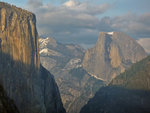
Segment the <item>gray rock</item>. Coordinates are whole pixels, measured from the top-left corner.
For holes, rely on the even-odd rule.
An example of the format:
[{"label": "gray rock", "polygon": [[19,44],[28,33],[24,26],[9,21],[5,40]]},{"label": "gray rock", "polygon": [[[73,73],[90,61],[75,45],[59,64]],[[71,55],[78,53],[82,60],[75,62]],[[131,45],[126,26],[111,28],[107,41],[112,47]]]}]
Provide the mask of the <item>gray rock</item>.
[{"label": "gray rock", "polygon": [[71,44],[62,44],[51,38],[44,38],[46,39],[40,38],[40,52],[41,62],[45,68],[47,68],[54,76],[59,87],[61,96],[62,97],[62,101],[67,112],[70,113],[79,113],[80,109],[88,102],[89,98],[92,98],[97,90],[102,86],[105,84],[102,80],[97,79],[92,76],[86,71],[82,68],[82,65],[81,65],[84,54],[84,49],[77,45]]},{"label": "gray rock", "polygon": [[35,15],[30,12],[27,11],[5,3],[0,2],[0,36],[1,40],[0,55],[0,84],[1,82],[7,94],[12,100],[13,98],[14,102],[21,113],[65,113],[65,109],[63,107],[57,86],[52,75],[40,65],[39,49],[38,44],[38,34],[36,28],[36,20]]},{"label": "gray rock", "polygon": [[6,94],[6,93],[1,85],[0,86],[0,113],[19,113],[18,109],[17,108],[13,101],[13,100],[10,99]]},{"label": "gray rock", "polygon": [[94,48],[89,49],[85,54],[83,62],[83,65],[84,69],[102,79],[106,81],[110,81],[114,78],[121,73],[125,71],[125,69],[129,68],[131,65],[132,64],[146,57],[147,55],[144,50],[137,42],[127,35],[123,33],[119,32],[101,32],[97,42]]}]

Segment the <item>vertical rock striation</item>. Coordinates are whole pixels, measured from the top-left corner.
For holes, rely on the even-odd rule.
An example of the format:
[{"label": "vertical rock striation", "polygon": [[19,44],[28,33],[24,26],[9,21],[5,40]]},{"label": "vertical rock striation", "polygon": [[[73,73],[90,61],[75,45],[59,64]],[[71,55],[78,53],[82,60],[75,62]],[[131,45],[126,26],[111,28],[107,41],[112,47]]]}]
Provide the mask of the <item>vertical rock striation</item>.
[{"label": "vertical rock striation", "polygon": [[83,62],[83,67],[89,72],[106,81],[109,81],[115,77],[119,74],[125,71],[125,69],[126,69],[131,66],[131,64],[136,62],[146,57],[146,54],[144,50],[137,42],[127,35],[123,33],[119,32],[101,32],[97,42],[94,48],[89,49],[85,54]]},{"label": "vertical rock striation", "polygon": [[57,85],[52,75],[45,69],[41,66],[40,67],[40,62],[38,42],[38,34],[36,28],[36,20],[35,15],[29,12],[8,4],[0,2],[0,81],[5,89],[8,96],[13,99],[18,108],[21,113],[65,113],[61,100]]},{"label": "vertical rock striation", "polygon": [[34,68],[40,68],[40,63],[39,56],[38,51],[39,53],[38,42],[38,34],[36,28],[36,22],[35,15],[31,13],[6,4],[5,3],[1,3],[0,6],[0,28],[1,48],[1,52],[11,56],[14,61],[20,61],[25,64],[32,66]]},{"label": "vertical rock striation", "polygon": [[0,113],[19,113],[19,112],[14,103],[6,94],[2,86],[0,84]]}]

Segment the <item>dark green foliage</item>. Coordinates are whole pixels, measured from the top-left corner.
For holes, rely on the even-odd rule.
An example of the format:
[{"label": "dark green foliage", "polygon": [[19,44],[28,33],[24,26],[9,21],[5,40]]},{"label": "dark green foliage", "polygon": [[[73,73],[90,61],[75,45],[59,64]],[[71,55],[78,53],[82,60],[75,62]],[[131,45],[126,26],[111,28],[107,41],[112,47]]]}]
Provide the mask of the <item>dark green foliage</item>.
[{"label": "dark green foliage", "polygon": [[148,56],[148,57],[144,59],[137,63],[133,64],[133,66],[128,70],[123,73],[115,78],[110,84],[111,85],[115,85],[120,86],[131,89],[135,89],[150,90],[150,83],[149,85],[150,81],[150,56]]},{"label": "dark green foliage", "polygon": [[138,90],[131,90],[123,88],[117,87],[104,87],[100,89],[96,94],[88,103],[88,104],[83,107],[80,113],[150,113],[150,91]]},{"label": "dark green foliage", "polygon": [[148,56],[148,57],[144,59],[137,63],[133,64],[133,66],[128,70],[118,76],[114,79],[112,81],[109,85],[109,86],[101,88],[100,89],[96,94],[88,103],[88,104],[83,107],[80,113],[150,113],[150,56]]}]

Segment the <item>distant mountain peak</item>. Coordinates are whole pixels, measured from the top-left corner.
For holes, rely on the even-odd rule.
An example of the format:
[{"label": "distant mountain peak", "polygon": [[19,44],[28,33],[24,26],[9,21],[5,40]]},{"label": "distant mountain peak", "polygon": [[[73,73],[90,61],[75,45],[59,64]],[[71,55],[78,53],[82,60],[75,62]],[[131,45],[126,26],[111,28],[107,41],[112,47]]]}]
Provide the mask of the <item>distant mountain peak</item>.
[{"label": "distant mountain peak", "polygon": [[119,74],[125,71],[125,69],[126,69],[131,66],[131,64],[136,62],[139,61],[147,56],[147,55],[142,47],[133,39],[129,36],[124,33],[120,32],[100,32],[100,34],[97,42],[95,46],[95,47],[92,48],[86,51],[83,62],[83,66],[86,70],[87,71],[95,75],[97,75],[97,77],[101,78],[107,81],[111,80]]},{"label": "distant mountain peak", "polygon": [[110,35],[113,35],[114,34],[113,30],[112,32],[100,32],[100,35],[102,33]]}]

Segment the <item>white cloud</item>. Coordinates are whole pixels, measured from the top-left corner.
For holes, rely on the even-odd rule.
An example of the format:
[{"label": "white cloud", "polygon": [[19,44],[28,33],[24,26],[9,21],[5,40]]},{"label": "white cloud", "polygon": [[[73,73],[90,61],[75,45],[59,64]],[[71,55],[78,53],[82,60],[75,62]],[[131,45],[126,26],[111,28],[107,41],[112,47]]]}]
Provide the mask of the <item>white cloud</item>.
[{"label": "white cloud", "polygon": [[[32,10],[37,16],[38,30],[40,35],[48,35],[61,39],[59,38],[68,40],[69,38],[73,38],[78,40],[82,40],[86,38],[85,37],[89,38],[90,35],[92,39],[90,40],[93,40],[92,35],[95,39],[96,41],[99,30],[98,32],[97,28],[98,29],[99,22],[100,22],[98,17],[96,16],[103,13],[109,9],[109,4],[93,5],[89,4],[86,2],[79,2],[72,0],[70,0],[66,2],[59,6],[55,6],[51,4],[41,5],[38,6],[40,7],[35,7]],[[31,0],[32,1],[28,3],[30,3],[34,1],[33,7],[34,6],[40,3],[36,3],[36,0]],[[33,8],[30,4],[29,7],[31,7]],[[28,9],[31,10],[31,8]],[[91,31],[93,32],[88,32]]]},{"label": "white cloud", "polygon": [[128,13],[128,14],[122,16],[118,16],[110,20],[111,22],[111,27],[115,30],[119,30],[127,33],[137,38],[142,37],[146,37],[150,36],[150,13],[146,13],[141,15],[137,15],[132,13]]},{"label": "white cloud", "polygon": [[124,14],[121,16],[111,17],[107,17],[99,18],[99,14],[100,15],[106,12],[111,6],[108,4],[99,4],[95,5],[90,4],[87,2],[81,2],[73,0],[70,0],[66,2],[61,5],[54,6],[53,4],[46,4],[46,5],[42,3],[42,0],[28,0],[29,5],[29,10],[32,10],[37,15],[38,31],[40,35],[45,35],[54,37],[59,40],[66,42],[84,43],[89,44],[95,43],[97,39],[98,35],[100,31],[106,31],[104,32],[111,31],[121,31],[126,33],[134,37],[146,37],[150,36],[150,13],[148,13],[141,15],[137,15],[132,13]]},{"label": "white cloud", "polygon": [[78,5],[78,2],[73,0],[70,0],[65,3],[63,5],[67,7],[74,7]]},{"label": "white cloud", "polygon": [[35,7],[39,7],[43,5],[42,0],[27,0],[28,7],[31,7],[29,8],[34,9]]}]

